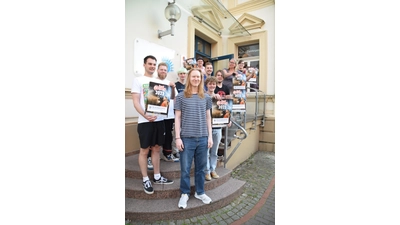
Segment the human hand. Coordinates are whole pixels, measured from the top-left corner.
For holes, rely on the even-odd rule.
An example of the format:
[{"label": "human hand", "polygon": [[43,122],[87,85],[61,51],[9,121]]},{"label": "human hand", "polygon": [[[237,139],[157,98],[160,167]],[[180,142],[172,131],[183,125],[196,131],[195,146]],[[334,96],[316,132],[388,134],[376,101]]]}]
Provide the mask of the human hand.
[{"label": "human hand", "polygon": [[175,140],[177,150],[178,149],[181,153],[184,149],[184,146],[182,140],[179,138]]},{"label": "human hand", "polygon": [[146,114],[145,116],[144,114],[145,119],[146,119],[150,122],[154,122],[157,118],[157,116],[155,115],[150,115]]},{"label": "human hand", "polygon": [[218,94],[214,94],[213,97],[218,100],[221,100],[223,98]]},{"label": "human hand", "polygon": [[212,137],[209,137],[208,140],[208,148],[211,148],[213,145]]}]

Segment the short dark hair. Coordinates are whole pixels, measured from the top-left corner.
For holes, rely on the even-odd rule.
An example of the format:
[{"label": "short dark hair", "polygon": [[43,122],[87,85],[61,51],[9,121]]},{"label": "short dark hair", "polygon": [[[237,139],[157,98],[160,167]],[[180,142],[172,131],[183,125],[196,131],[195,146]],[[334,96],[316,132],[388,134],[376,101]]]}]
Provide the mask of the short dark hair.
[{"label": "short dark hair", "polygon": [[157,63],[157,60],[154,56],[150,55],[149,55],[145,57],[144,60],[144,64],[146,64],[148,58],[149,60],[149,58],[155,60]]}]

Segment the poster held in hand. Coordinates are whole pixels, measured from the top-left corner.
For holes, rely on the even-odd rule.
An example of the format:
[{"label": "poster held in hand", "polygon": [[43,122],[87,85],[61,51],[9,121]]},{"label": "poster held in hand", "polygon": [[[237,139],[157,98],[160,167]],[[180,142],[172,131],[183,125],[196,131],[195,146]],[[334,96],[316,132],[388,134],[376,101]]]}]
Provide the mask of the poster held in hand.
[{"label": "poster held in hand", "polygon": [[232,99],[224,99],[218,100],[213,98],[212,101],[211,118],[212,116],[212,125],[213,127],[217,127],[227,125],[230,121],[230,116],[232,112]]},{"label": "poster held in hand", "polygon": [[150,82],[148,91],[147,95],[147,99],[145,111],[146,114],[155,115],[162,115],[167,116],[171,95],[171,89],[168,85],[154,82]]}]

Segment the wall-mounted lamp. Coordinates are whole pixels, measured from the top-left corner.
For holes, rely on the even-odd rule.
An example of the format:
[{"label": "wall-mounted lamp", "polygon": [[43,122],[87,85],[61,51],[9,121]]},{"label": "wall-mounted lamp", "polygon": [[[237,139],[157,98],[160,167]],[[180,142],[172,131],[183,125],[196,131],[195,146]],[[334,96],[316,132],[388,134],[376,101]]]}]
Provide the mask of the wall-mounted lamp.
[{"label": "wall-mounted lamp", "polygon": [[168,6],[165,9],[165,16],[168,21],[170,21],[171,29],[163,32],[162,33],[159,29],[158,32],[158,37],[161,39],[163,36],[171,34],[171,36],[174,36],[174,28],[175,22],[179,20],[181,16],[181,12],[179,7],[175,5],[175,0],[171,3],[172,2],[168,2]]}]

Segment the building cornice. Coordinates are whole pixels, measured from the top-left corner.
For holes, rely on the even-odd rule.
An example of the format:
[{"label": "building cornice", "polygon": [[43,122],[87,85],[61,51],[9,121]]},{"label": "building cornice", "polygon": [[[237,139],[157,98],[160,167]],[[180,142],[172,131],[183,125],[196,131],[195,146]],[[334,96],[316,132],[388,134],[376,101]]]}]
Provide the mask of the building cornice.
[{"label": "building cornice", "polygon": [[275,4],[275,0],[252,0],[239,4],[237,4],[233,7],[232,8],[228,8],[229,12],[234,15],[239,15],[244,13],[253,11],[270,6]]}]

